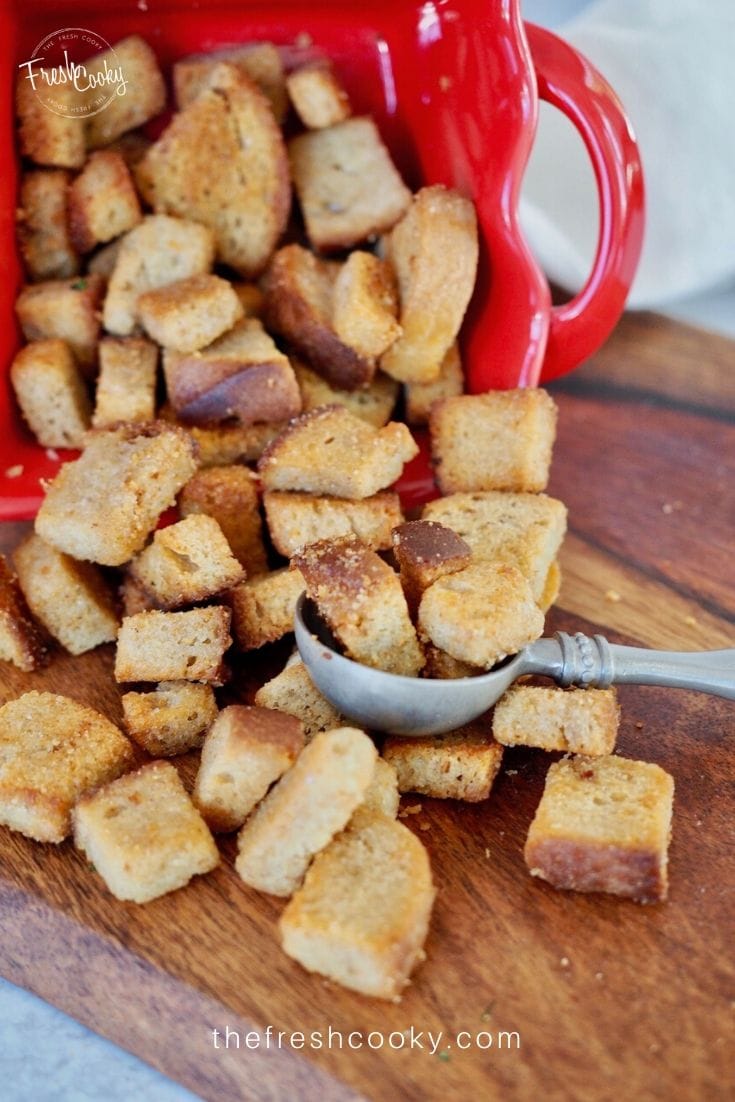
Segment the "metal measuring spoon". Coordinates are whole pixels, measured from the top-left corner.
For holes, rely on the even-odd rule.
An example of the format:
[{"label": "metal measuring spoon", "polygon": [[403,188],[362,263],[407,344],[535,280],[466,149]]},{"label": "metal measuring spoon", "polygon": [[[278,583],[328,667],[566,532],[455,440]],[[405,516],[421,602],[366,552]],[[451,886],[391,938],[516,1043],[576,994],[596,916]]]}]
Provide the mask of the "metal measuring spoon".
[{"label": "metal measuring spoon", "polygon": [[318,689],[342,714],[366,728],[406,736],[438,734],[458,728],[488,710],[518,677],[529,674],[551,677],[561,686],[605,688],[615,683],[630,683],[692,689],[735,700],[735,649],[706,652],[664,652],[611,644],[601,635],[589,636],[559,632],[552,638],[539,639],[483,675],[451,680],[421,679],[391,674],[356,662],[338,653],[328,630],[304,592],[297,603],[295,615],[296,642],[303,662]]}]

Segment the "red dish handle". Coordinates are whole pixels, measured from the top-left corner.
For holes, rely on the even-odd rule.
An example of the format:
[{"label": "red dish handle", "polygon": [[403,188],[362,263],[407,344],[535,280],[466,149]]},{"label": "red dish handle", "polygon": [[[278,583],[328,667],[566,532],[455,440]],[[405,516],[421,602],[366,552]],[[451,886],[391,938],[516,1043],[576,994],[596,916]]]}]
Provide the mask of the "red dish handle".
[{"label": "red dish handle", "polygon": [[580,132],[592,162],[597,184],[600,207],[599,238],[592,271],[584,287],[570,302],[552,309],[548,341],[540,381],[544,383],[573,369],[595,352],[608,337],[620,316],[641,255],[644,221],[644,181],[639,151],[629,120],[613,89],[593,66],[570,45],[544,29],[527,23],[525,28],[536,73],[540,98],[561,110]]}]

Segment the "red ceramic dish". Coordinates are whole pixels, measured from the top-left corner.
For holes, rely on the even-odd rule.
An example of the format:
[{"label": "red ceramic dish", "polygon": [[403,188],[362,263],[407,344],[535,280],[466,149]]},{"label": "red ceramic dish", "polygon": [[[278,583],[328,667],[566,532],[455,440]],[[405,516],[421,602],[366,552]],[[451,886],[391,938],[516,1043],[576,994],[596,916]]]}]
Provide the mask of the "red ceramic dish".
[{"label": "red ceramic dish", "polygon": [[[86,27],[113,43],[128,34],[139,33],[154,47],[165,70],[180,56],[242,41],[268,39],[283,47],[288,62],[318,50],[332,58],[346,83],[356,112],[372,112],[408,183],[413,187],[437,182],[460,188],[476,202],[481,232],[481,262],[477,288],[462,336],[470,390],[538,384],[572,369],[603,343],[620,315],[639,256],[643,223],[643,184],[638,150],[622,107],[605,80],[572,49],[550,33],[521,23],[517,0],[375,0],[370,6],[355,0],[321,0],[318,6],[291,0],[201,0],[196,5],[182,0],[7,0],[0,11],[0,113],[5,166],[13,165],[12,86],[17,67],[45,35],[64,27]],[[538,94],[563,110],[580,130],[593,161],[600,197],[600,236],[596,260],[587,286],[570,304],[552,309],[548,285],[520,234],[516,209],[521,180],[535,132]],[[41,501],[40,480],[54,475],[59,459],[35,445],[21,423],[7,386],[0,393],[0,519],[31,517]],[[19,342],[12,306],[22,277],[15,244],[16,172],[6,169],[0,177],[0,251],[4,276],[0,293],[0,362],[5,373]],[[305,35],[314,45],[304,48]]]}]

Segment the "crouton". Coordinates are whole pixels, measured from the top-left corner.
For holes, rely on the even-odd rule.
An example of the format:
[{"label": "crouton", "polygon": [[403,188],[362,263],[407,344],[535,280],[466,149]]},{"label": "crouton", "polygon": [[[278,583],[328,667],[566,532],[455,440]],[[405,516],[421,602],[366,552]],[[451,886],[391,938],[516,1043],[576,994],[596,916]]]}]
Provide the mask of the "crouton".
[{"label": "crouton", "polygon": [[196,470],[195,445],[189,436],[175,426],[154,422],[147,425],[123,425],[114,429],[97,430],[88,437],[85,450],[77,461],[64,464],[48,487],[35,521],[36,532],[45,540],[73,557],[113,566],[120,566],[141,549],[163,510],[174,503],[176,495]]},{"label": "crouton", "polygon": [[125,338],[105,337],[100,342],[98,351],[100,368],[96,388],[96,400],[92,422],[95,428],[106,428],[119,422],[147,422],[155,419],[155,399],[158,353],[157,347],[145,339],[132,337]]},{"label": "crouton", "polygon": [[23,175],[20,188],[20,207],[18,213],[18,237],[26,270],[31,280],[65,279],[76,275],[79,270],[79,259],[70,238],[67,220],[67,209],[70,175],[65,170],[32,170]]},{"label": "crouton", "polygon": [[153,757],[175,756],[200,747],[204,740],[205,732],[216,719],[218,711],[212,685],[181,681],[161,682],[152,692],[130,692],[123,694],[121,699],[126,729],[130,737]]},{"label": "crouton", "polygon": [[245,467],[221,466],[198,471],[182,489],[178,502],[181,518],[203,513],[213,518],[219,525],[231,549],[233,555],[249,575],[268,571],[267,557],[264,544],[257,486],[254,474]]},{"label": "crouton", "polygon": [[333,293],[333,327],[339,338],[366,359],[380,357],[401,334],[401,327],[396,319],[398,306],[396,278],[389,264],[370,253],[358,250],[350,254],[335,278]]},{"label": "crouton", "polygon": [[105,146],[105,150],[119,154],[128,168],[131,172],[140,162],[152,143],[151,139],[141,130],[133,130],[123,134]]},{"label": "crouton", "polygon": [[230,547],[217,521],[206,514],[194,514],[156,531],[152,541],[130,564],[130,573],[153,597],[159,608],[172,609],[204,600],[236,585],[244,578],[244,571],[232,554]]},{"label": "crouton", "polygon": [[161,345],[184,352],[195,352],[210,344],[233,326],[243,316],[243,309],[239,299],[229,283],[216,275],[205,274],[190,277],[144,293],[139,297],[137,307],[138,317],[149,335]]},{"label": "crouton", "polygon": [[[131,35],[115,43],[112,49],[96,54],[85,62],[89,78],[107,70],[121,70],[124,83],[124,93],[120,94],[123,84],[118,82],[118,94],[114,95],[103,109],[85,119],[86,142],[91,149],[105,146],[126,132],[140,126],[163,111],[166,100],[165,84],[153,51],[146,41],[138,35]],[[100,89],[91,89],[86,98],[100,97]]]},{"label": "crouton", "polygon": [[334,497],[277,491],[264,494],[264,503],[268,527],[273,545],[279,553],[289,558],[309,544],[321,540],[354,534],[373,550],[388,550],[391,546],[391,530],[403,520],[399,496],[389,491],[382,491],[364,500],[350,501]]},{"label": "crouton", "polygon": [[535,599],[539,600],[543,594],[549,570],[559,551],[566,529],[566,509],[562,502],[543,494],[511,493],[489,491],[482,493],[456,494],[427,503],[423,511],[423,519],[436,521],[456,531],[470,546],[474,561],[503,561],[517,566],[529,581]]},{"label": "crouton", "polygon": [[286,85],[289,97],[302,123],[309,129],[320,129],[331,126],[348,118],[352,114],[348,95],[329,64],[322,62],[312,62],[301,66],[293,71],[286,79]]},{"label": "crouton", "polygon": [[280,54],[276,46],[269,42],[263,42],[228,48],[183,58],[173,65],[173,77],[174,91],[177,107],[183,109],[208,87],[208,83],[217,65],[223,62],[233,65],[253,81],[268,100],[276,120],[280,124],[284,121],[288,106],[285,75]]},{"label": "crouton", "polygon": [[378,431],[340,406],[328,406],[316,409],[290,422],[286,430],[265,449],[258,463],[258,469],[263,486],[268,490],[296,490],[353,499],[368,498],[395,482],[402,472],[404,464],[418,454],[418,447],[405,425],[393,421]]},{"label": "crouton", "polygon": [[448,654],[428,641],[422,640],[422,647],[425,657],[426,663],[422,672],[422,677],[430,679],[454,679],[477,676],[486,672],[483,668],[457,659]]},{"label": "crouton", "polygon": [[114,724],[96,711],[64,696],[33,691],[0,707],[0,823],[40,842],[61,843],[71,831],[71,813],[74,805],[85,792],[120,775],[133,765],[133,750],[130,743]]},{"label": "crouton", "polygon": [[292,716],[264,708],[233,705],[222,710],[206,736],[193,792],[193,800],[213,832],[227,832],[239,829],[270,788],[293,764],[304,745],[302,724]]},{"label": "crouton", "polygon": [[140,612],[156,609],[156,603],[153,597],[137,579],[133,577],[128,569],[124,574],[118,591],[122,607],[123,616],[128,617]]},{"label": "crouton", "polygon": [[79,655],[104,643],[111,642],[117,637],[119,622],[112,592],[99,569],[91,563],[79,562],[48,544],[32,532],[14,552],[14,561],[23,593],[33,614],[62,646],[74,655]]},{"label": "crouton", "polygon": [[507,746],[521,745],[535,747],[549,751],[557,750],[592,756],[611,755],[615,746],[620,714],[615,689],[574,689],[567,691],[553,687],[520,685],[513,687],[496,703],[493,720],[493,732],[497,741]]},{"label": "crouton", "polygon": [[109,280],[113,272],[122,243],[124,238],[119,238],[106,245],[101,247],[92,254],[87,260],[87,272],[89,273],[101,275],[105,280]]},{"label": "crouton", "polygon": [[433,466],[437,483],[443,494],[491,490],[521,492],[537,492],[546,489],[556,428],[557,406],[546,391],[534,387],[441,399],[433,405],[429,420]]},{"label": "crouton", "polygon": [[194,222],[162,215],[149,215],[123,238],[109,284],[104,304],[104,326],[110,333],[123,336],[132,334],[137,321],[137,302],[141,294],[181,279],[210,272],[214,257],[214,240],[210,229]]},{"label": "crouton", "polygon": [[385,740],[382,752],[385,760],[394,766],[398,779],[398,788],[401,793],[413,792],[434,798],[451,798],[473,803],[487,799],[502,761],[503,749],[492,737],[490,717],[486,715],[454,731],[437,736],[405,737],[389,737]]},{"label": "crouton", "polygon": [[410,425],[420,426],[427,425],[433,403],[439,399],[454,397],[462,394],[464,390],[464,377],[458,344],[454,342],[449,348],[442,361],[437,378],[430,382],[413,382],[404,384],[405,412],[406,420]]},{"label": "crouton", "polygon": [[202,469],[257,461],[267,446],[285,430],[286,422],[268,422],[245,425],[235,421],[229,421],[218,424],[201,425],[187,424],[178,421],[170,405],[166,404],[159,411],[159,417],[168,423],[175,424],[188,434],[197,447],[199,465]]},{"label": "crouton", "polygon": [[394,166],[373,120],[368,117],[349,118],[335,125],[298,136],[289,143],[291,170],[311,245],[320,250],[332,250],[348,248],[390,229],[409,210],[411,195]]},{"label": "crouton", "polygon": [[256,692],[254,700],[255,704],[262,707],[275,709],[293,716],[302,722],[306,739],[310,739],[320,731],[329,730],[343,725],[345,719],[319,691],[314,684],[303,662],[297,660],[289,664],[275,677],[266,683]]},{"label": "crouton", "polygon": [[208,88],[178,114],[138,166],[147,173],[152,184],[155,211],[190,218],[213,229],[219,259],[249,279],[263,271],[286,225],[290,209],[290,186],[287,157],[282,136],[267,99],[251,81],[232,66],[222,62],[209,77]]},{"label": "crouton", "polygon": [[361,802],[353,813],[348,824],[348,829],[353,830],[358,829],[378,815],[394,820],[398,813],[400,799],[397,772],[393,765],[380,756],[376,761],[372,779]]},{"label": "crouton", "polygon": [[396,527],[392,533],[392,544],[399,569],[401,583],[411,615],[415,618],[423,592],[442,576],[454,573],[467,567],[470,562],[471,553],[469,545],[452,530],[438,523],[424,520],[407,522]]},{"label": "crouton", "polygon": [[71,112],[80,104],[81,95],[71,84],[53,86],[53,101],[63,110],[68,109],[69,114],[58,113],[42,101],[44,87],[47,95],[51,86],[44,83],[47,70],[33,68],[36,91],[31,83],[30,74],[23,74],[18,78],[16,86],[16,109],[19,125],[20,152],[39,165],[71,169],[83,166],[86,154],[85,135],[85,119]]},{"label": "crouton", "polygon": [[534,600],[528,581],[515,566],[505,563],[479,562],[438,579],[424,593],[419,604],[418,619],[420,633],[428,637],[432,643],[458,660],[489,669],[508,655],[514,653],[543,634],[544,617]]},{"label": "crouton", "polygon": [[284,951],[309,971],[319,973],[348,988],[373,997],[396,1000],[408,982],[412,970],[425,956],[423,949],[435,894],[428,856],[419,839],[403,824],[378,815],[343,833],[316,857],[303,883],[284,910],[279,923]]},{"label": "crouton", "polygon": [[304,577],[307,593],[349,657],[366,665],[404,676],[416,676],[425,663],[408,610],[398,576],[379,556],[353,535],[311,544],[291,560]]},{"label": "crouton", "polygon": [[365,795],[373,775],[377,754],[374,744],[364,732],[353,728],[340,728],[317,734],[301,753],[294,764],[268,794],[242,828],[238,837],[238,854],[235,865],[237,873],[250,886],[277,896],[290,896],[300,884],[311,860],[345,825]]},{"label": "crouton", "polygon": [[381,357],[381,367],[388,375],[407,383],[436,381],[440,374],[443,360],[456,338],[474,288],[478,258],[478,239],[475,209],[472,202],[458,193],[437,185],[419,191],[406,215],[392,231],[389,246],[389,255],[398,279],[400,302],[399,320],[403,333]]},{"label": "crouton", "polygon": [[562,577],[560,565],[558,560],[554,560],[549,568],[544,586],[541,594],[537,601],[540,608],[545,614],[554,605],[560,593]]},{"label": "crouton", "polygon": [[376,373],[370,383],[356,390],[346,390],[332,385],[324,378],[293,355],[290,361],[300,388],[303,412],[308,412],[321,406],[330,405],[342,405],[351,413],[377,428],[383,427],[391,418],[398,396],[399,384],[380,372]]},{"label": "crouton", "polygon": [[236,417],[241,424],[249,425],[257,421],[271,422],[287,420],[301,412],[301,399],[298,384],[288,359],[276,346],[257,318],[246,318],[227,333],[200,351],[188,355],[166,349],[163,363],[169,400],[181,419],[188,422],[214,422]]},{"label": "crouton", "polygon": [[16,313],[25,338],[30,341],[50,339],[65,340],[79,365],[87,376],[92,374],[96,361],[96,346],[100,331],[100,310],[105,281],[99,275],[91,274],[75,279],[46,281],[24,286],[16,302]]},{"label": "crouton", "polygon": [[362,356],[338,337],[332,324],[333,288],[339,265],[319,258],[298,244],[284,246],[276,253],[264,279],[264,318],[268,328],[280,335],[321,374],[333,385],[350,391],[369,384],[375,373],[375,361]]},{"label": "crouton", "polygon": [[119,632],[115,668],[115,679],[119,682],[146,681],[200,681],[221,684],[227,675],[222,656],[232,642],[229,632],[230,610],[221,606],[202,608],[178,612],[148,611],[124,618]]},{"label": "crouton", "polygon": [[142,214],[140,205],[130,173],[121,155],[107,150],[102,150],[91,155],[80,174],[76,177],[69,189],[68,207],[69,231],[74,247],[81,253],[88,253],[98,244],[108,242],[131,229],[141,221]]},{"label": "crouton", "polygon": [[34,340],[20,350],[13,360],[10,369],[11,382],[24,418],[39,443],[48,448],[73,448],[81,446],[83,437],[89,425],[91,408],[86,386],[68,345],[61,339]]},{"label": "crouton", "polygon": [[238,649],[245,651],[256,649],[267,643],[274,642],[293,631],[295,605],[304,588],[303,578],[298,571],[283,568],[272,572],[251,577],[232,589],[227,596],[232,612],[232,628]]},{"label": "crouton", "polygon": [[42,666],[47,659],[47,649],[42,634],[33,620],[17,581],[4,556],[0,554],[0,661],[10,662],[24,672],[30,672]]},{"label": "crouton", "polygon": [[174,766],[167,762],[153,762],[83,798],[74,809],[74,839],[76,847],[83,851],[110,891],[117,899],[145,903],[184,886],[195,876],[207,873],[219,863],[219,853],[213,838],[201,816],[192,803]]},{"label": "crouton", "polygon": [[257,284],[253,283],[234,281],[232,287],[238,297],[243,308],[244,317],[248,318],[253,317],[260,317],[263,311],[264,299],[263,292]]},{"label": "crouton", "polygon": [[565,758],[549,767],[543,795],[525,842],[525,859],[531,875],[547,880],[554,888],[587,892],[604,892],[631,898],[643,904],[665,900],[668,889],[667,869],[674,787],[674,779],[657,765],[613,756],[595,758]]}]

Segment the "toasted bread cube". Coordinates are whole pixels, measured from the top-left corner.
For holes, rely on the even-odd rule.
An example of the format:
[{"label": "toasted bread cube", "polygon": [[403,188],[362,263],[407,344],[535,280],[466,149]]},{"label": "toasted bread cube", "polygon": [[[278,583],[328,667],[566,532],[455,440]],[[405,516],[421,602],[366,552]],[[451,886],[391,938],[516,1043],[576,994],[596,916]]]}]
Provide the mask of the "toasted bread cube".
[{"label": "toasted bread cube", "polygon": [[[107,70],[121,70],[125,86],[124,94],[115,94],[105,108],[85,119],[87,143],[92,149],[107,145],[124,133],[140,126],[157,115],[163,110],[166,100],[165,84],[154,53],[146,41],[138,35],[130,35],[114,44],[113,49],[96,54],[85,62],[89,77],[103,73]],[[88,96],[99,96],[99,90],[92,89]]]},{"label": "toasted bread cube", "polygon": [[293,71],[286,79],[286,86],[291,101],[302,123],[309,129],[320,129],[331,126],[348,118],[351,113],[349,98],[344,88],[336,76],[331,66],[322,62],[312,62],[301,66]]},{"label": "toasted bread cube", "polygon": [[362,731],[347,727],[317,734],[303,750],[294,764],[268,794],[242,828],[238,837],[238,854],[234,868],[249,886],[279,896],[290,896],[300,884],[312,857],[327,845],[335,834],[346,826],[352,814],[364,797],[373,776],[377,754],[371,739]]},{"label": "toasted bread cube", "polygon": [[299,571],[283,568],[275,571],[250,577],[232,589],[227,598],[232,609],[232,628],[238,649],[245,651],[256,649],[267,643],[274,642],[293,631],[296,601],[304,590],[304,581]]},{"label": "toasted bread cube", "polygon": [[373,120],[368,117],[350,118],[332,126],[297,136],[288,144],[292,175],[303,213],[310,242],[316,249],[331,250],[349,248],[374,235],[386,232],[404,215],[410,206],[411,196],[395,167]]},{"label": "toasted bread cube", "polygon": [[237,281],[232,283],[232,287],[238,297],[243,308],[244,318],[255,318],[260,317],[263,311],[264,301],[264,296],[262,291],[258,285],[254,283],[242,282]]},{"label": "toasted bread cube", "polygon": [[113,566],[122,565],[141,549],[163,510],[174,503],[176,495],[196,470],[195,444],[182,429],[159,422],[144,425],[124,425],[90,434],[84,452],[76,461],[64,464],[48,487],[35,521],[36,531],[43,539],[76,558]]},{"label": "toasted bread cube", "polygon": [[474,561],[502,561],[517,566],[529,581],[535,600],[540,600],[544,592],[549,571],[559,552],[566,530],[566,509],[562,502],[542,494],[489,492],[455,494],[429,503],[423,510],[423,519],[437,521],[454,530],[469,544]]},{"label": "toasted bread cube", "polygon": [[262,686],[255,694],[254,702],[258,706],[277,710],[295,717],[302,722],[306,739],[310,739],[320,731],[330,730],[343,725],[344,719],[328,700],[324,698],[314,684],[303,662],[298,660],[289,664],[275,677]]},{"label": "toasted bread cube", "polygon": [[642,903],[664,901],[668,893],[667,867],[674,791],[674,779],[657,765],[613,756],[595,758],[567,757],[553,764],[548,771],[544,792],[529,831],[524,853],[530,874],[548,881],[554,888],[587,892],[604,892],[631,898]]},{"label": "toasted bread cube", "polygon": [[493,732],[498,742],[506,746],[521,745],[552,751],[557,750],[590,756],[601,756],[611,754],[615,746],[620,714],[615,689],[574,689],[567,691],[553,687],[531,686],[513,686],[494,707]]},{"label": "toasted bread cube", "polygon": [[96,401],[92,422],[95,428],[107,428],[119,422],[149,422],[155,418],[155,399],[158,353],[156,346],[145,339],[132,337],[125,338],[105,337],[100,342],[98,351],[100,367],[96,389]]},{"label": "toasted bread cube", "polygon": [[69,190],[68,212],[70,233],[74,246],[80,253],[88,253],[98,244],[108,242],[131,229],[141,221],[142,215],[140,204],[130,173],[121,154],[103,149],[91,155],[81,173],[75,178]]},{"label": "toasted bread cube", "polygon": [[269,443],[282,433],[286,426],[285,422],[268,422],[246,425],[233,421],[207,425],[184,424],[178,420],[170,405],[165,404],[158,413],[162,419],[183,429],[190,437],[198,449],[198,462],[201,469],[254,462],[258,460]]},{"label": "toasted bread cube", "polygon": [[101,275],[105,280],[109,280],[115,267],[124,238],[121,237],[101,247],[87,258],[86,267],[88,273]]},{"label": "toasted bread cube", "polygon": [[399,384],[381,373],[377,373],[366,387],[350,391],[332,385],[323,377],[295,357],[291,357],[291,362],[301,393],[303,413],[325,405],[342,405],[351,413],[377,428],[383,427],[391,418],[398,396]]},{"label": "toasted bread cube", "polygon": [[554,560],[549,568],[543,590],[537,602],[542,611],[545,613],[554,605],[559,596],[561,588],[562,577],[560,565],[558,560]]},{"label": "toasted bread cube", "polygon": [[65,170],[32,170],[22,176],[20,191],[20,208],[18,212],[18,233],[24,264],[31,280],[64,279],[75,275],[79,270],[79,259],[70,238],[67,220],[67,209],[70,175]]},{"label": "toasted bread cube", "polygon": [[126,728],[129,736],[153,757],[165,757],[174,756],[202,746],[206,731],[217,718],[218,711],[212,685],[181,681],[161,682],[153,692],[131,692],[123,694],[121,700]]},{"label": "toasted bread cube", "polygon": [[379,556],[353,535],[311,544],[291,560],[304,576],[308,598],[312,600],[349,657],[366,665],[406,676],[416,676],[425,663],[408,610],[398,576]]},{"label": "toasted bread cube", "polygon": [[432,404],[439,399],[449,398],[461,395],[464,390],[464,376],[459,349],[456,340],[449,348],[442,361],[437,378],[430,382],[414,382],[405,384],[404,389],[406,421],[411,425],[420,426],[428,424]]},{"label": "toasted bread cube", "polygon": [[266,448],[258,463],[258,470],[264,487],[268,490],[295,490],[350,499],[368,498],[395,482],[401,474],[405,463],[418,454],[418,447],[405,425],[393,421],[377,431],[341,406],[321,407],[290,422],[286,430]]},{"label": "toasted bread cube", "polygon": [[243,309],[239,299],[229,283],[216,275],[204,274],[190,277],[144,293],[138,298],[138,317],[150,336],[164,347],[186,352],[195,352],[210,344],[233,326],[243,316]]},{"label": "toasted bread cube", "polygon": [[232,554],[230,547],[218,523],[213,517],[203,514],[194,514],[155,532],[152,542],[132,561],[130,569],[131,573],[153,597],[159,609],[172,609],[204,600],[236,585],[244,579],[244,571]]},{"label": "toasted bread cube", "polygon": [[393,377],[407,383],[436,381],[440,375],[443,361],[456,338],[474,288],[478,258],[478,236],[475,210],[472,202],[455,191],[436,185],[418,191],[408,212],[390,235],[389,258],[397,274],[401,307],[399,317],[402,333],[381,358],[381,368]]},{"label": "toasted bread cube", "polygon": [[403,523],[392,531],[392,543],[404,592],[411,615],[415,617],[424,591],[441,577],[464,569],[470,564],[471,552],[469,545],[451,529],[435,522],[422,520]]},{"label": "toasted bread cube", "polygon": [[270,788],[293,764],[304,745],[303,729],[299,720],[289,715],[264,708],[235,705],[226,708],[220,713],[205,739],[193,793],[193,800],[213,832],[229,832],[239,828]]},{"label": "toasted bread cube", "polygon": [[19,124],[20,152],[37,164],[62,168],[79,168],[83,165],[86,153],[85,136],[85,119],[80,115],[74,115],[72,110],[80,104],[81,96],[72,84],[54,85],[54,99],[60,106],[69,108],[69,115],[58,113],[47,106],[37,92],[44,87],[44,73],[48,74],[48,70],[33,69],[37,91],[32,85],[29,72],[19,75],[16,86],[16,108]]},{"label": "toasted bread cube", "polygon": [[298,244],[289,244],[278,250],[269,267],[263,283],[265,293],[264,316],[268,328],[281,336],[322,375],[333,385],[349,391],[368,385],[375,374],[375,361],[359,354],[336,334],[333,324],[333,293],[339,265],[319,258]]},{"label": "toasted bread cube", "polygon": [[47,281],[24,286],[16,302],[16,313],[24,335],[28,341],[51,339],[64,340],[69,346],[77,362],[86,374],[90,375],[96,361],[96,348],[100,330],[100,309],[104,288],[104,281],[100,275],[92,274],[76,279]]},{"label": "toasted bread cube", "polygon": [[175,116],[167,128],[139,165],[151,180],[155,211],[190,218],[213,229],[219,259],[249,279],[259,274],[266,265],[286,225],[291,203],[288,162],[283,138],[267,99],[252,81],[231,64],[220,63],[209,76],[207,89]]},{"label": "toasted bread cube", "polygon": [[163,362],[168,395],[172,406],[183,421],[204,423],[221,421],[236,417],[241,424],[248,425],[258,421],[271,422],[285,421],[301,412],[301,399],[298,384],[288,359],[276,346],[258,318],[246,318],[201,351],[186,354],[166,349]]},{"label": "toasted bread cube", "polygon": [[441,577],[426,590],[421,598],[418,614],[419,629],[432,643],[458,660],[488,669],[507,656],[514,653],[543,634],[544,617],[534,600],[528,581],[514,565],[479,561],[458,572]]},{"label": "toasted bread cube", "polygon": [[437,483],[443,494],[491,490],[521,492],[537,492],[546,489],[556,428],[557,406],[546,391],[534,387],[441,399],[433,405],[430,416],[431,450]]},{"label": "toasted bread cube", "polygon": [[376,761],[373,776],[363,799],[351,816],[348,826],[350,830],[358,829],[378,815],[390,819],[395,819],[398,813],[400,801],[397,772],[393,765],[380,756]]},{"label": "toasted bread cube", "polygon": [[96,711],[64,696],[33,691],[0,707],[0,823],[40,842],[60,843],[71,833],[71,814],[73,806],[85,792],[118,776],[134,765],[133,747],[115,725]]},{"label": "toasted bread cube", "polygon": [[119,589],[119,595],[122,606],[122,613],[125,618],[141,612],[157,609],[156,601],[146,588],[131,574],[130,570],[125,570]]},{"label": "toasted bread cube", "polygon": [[132,130],[121,135],[113,141],[106,144],[105,149],[119,154],[123,159],[127,167],[132,170],[140,162],[152,143],[151,139],[145,134],[144,130]]},{"label": "toasted bread cube", "polygon": [[401,793],[415,792],[433,798],[446,798],[477,802],[487,799],[502,761],[503,749],[492,737],[490,718],[486,715],[456,730],[442,735],[413,737],[389,737],[385,740],[382,752],[385,760],[394,766],[398,777],[398,788]]},{"label": "toasted bread cube", "polygon": [[31,672],[44,664],[47,658],[47,649],[41,633],[32,618],[15,576],[9,566],[5,556],[0,555],[0,661],[10,662],[24,672]]},{"label": "toasted bread cube", "polygon": [[397,320],[398,300],[395,274],[389,264],[370,253],[358,250],[350,254],[338,273],[334,283],[333,314],[333,326],[339,338],[360,355],[368,359],[381,356],[401,334],[401,328]]},{"label": "toasted bread cube", "polygon": [[104,305],[104,326],[110,332],[117,335],[131,335],[138,319],[137,306],[139,296],[147,291],[160,288],[178,280],[209,272],[214,258],[214,240],[210,229],[194,222],[162,215],[149,215],[123,238],[109,283]]},{"label": "toasted bread cube", "polygon": [[477,676],[486,672],[482,667],[475,666],[470,663],[458,660],[429,642],[421,641],[426,661],[425,667],[422,671],[422,677],[430,679],[456,679]]},{"label": "toasted bread cube", "polygon": [[276,120],[280,125],[283,121],[288,107],[285,75],[280,54],[276,46],[268,41],[227,48],[184,58],[175,63],[173,67],[174,92],[178,109],[183,109],[208,87],[208,83],[217,65],[224,61],[233,65],[253,81],[268,100]]},{"label": "toasted bread cube", "polygon": [[117,638],[119,621],[112,592],[99,569],[91,563],[78,561],[59,551],[32,532],[14,552],[14,562],[25,598],[34,615],[55,639],[72,654],[78,655]]},{"label": "toasted bread cube", "polygon": [[230,611],[221,605],[178,612],[145,611],[123,619],[118,638],[115,666],[115,679],[119,682],[148,681],[199,681],[222,684],[226,671],[222,657],[230,645]]},{"label": "toasted bread cube", "polygon": [[266,551],[263,541],[262,522],[259,507],[259,497],[255,477],[248,468],[234,466],[221,466],[198,471],[182,490],[178,501],[181,518],[204,513],[218,522],[234,556],[249,575],[266,572],[268,568]]},{"label": "toasted bread cube", "polygon": [[167,762],[153,762],[81,799],[74,810],[74,841],[77,848],[83,851],[116,899],[145,903],[184,886],[195,876],[209,872],[219,863],[219,851],[203,819],[192,803],[174,766]]},{"label": "toasted bread cube", "polygon": [[269,491],[263,496],[268,527],[273,545],[279,553],[289,558],[310,544],[320,540],[353,534],[374,550],[388,550],[391,546],[391,530],[403,520],[398,494],[388,491],[382,491],[371,497],[357,501],[351,501],[334,497],[279,491]]},{"label": "toasted bread cube", "polygon": [[80,447],[85,433],[89,426],[91,407],[85,383],[67,344],[59,338],[33,341],[20,350],[11,364],[10,373],[11,382],[23,416],[39,443],[48,448],[69,448]]},{"label": "toasted bread cube", "polygon": [[341,835],[316,857],[301,888],[284,909],[279,923],[284,951],[309,971],[322,974],[346,987],[366,995],[393,1000],[398,998],[415,966],[426,957],[423,950],[435,894],[428,856],[419,839],[403,824],[378,815]]}]

